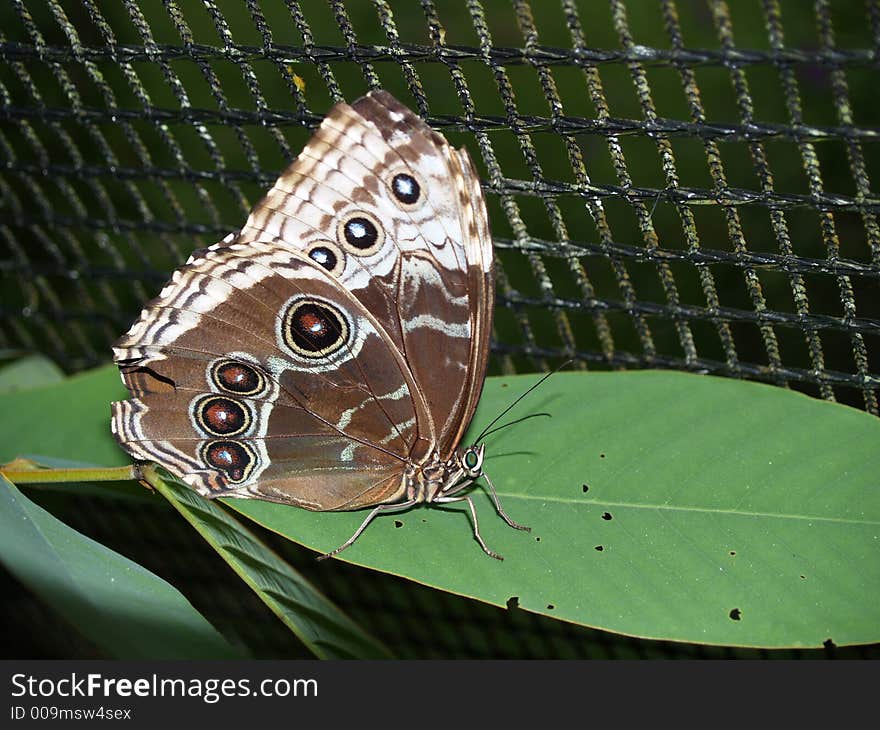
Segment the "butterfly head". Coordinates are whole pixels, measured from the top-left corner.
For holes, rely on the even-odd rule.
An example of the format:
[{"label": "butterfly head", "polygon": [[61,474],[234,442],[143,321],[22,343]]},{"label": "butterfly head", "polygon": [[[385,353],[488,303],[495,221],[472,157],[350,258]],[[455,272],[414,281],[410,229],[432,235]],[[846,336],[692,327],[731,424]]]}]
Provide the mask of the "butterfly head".
[{"label": "butterfly head", "polygon": [[476,479],[482,475],[482,467],[484,456],[485,444],[471,446],[461,454],[460,462],[468,477],[472,479]]}]

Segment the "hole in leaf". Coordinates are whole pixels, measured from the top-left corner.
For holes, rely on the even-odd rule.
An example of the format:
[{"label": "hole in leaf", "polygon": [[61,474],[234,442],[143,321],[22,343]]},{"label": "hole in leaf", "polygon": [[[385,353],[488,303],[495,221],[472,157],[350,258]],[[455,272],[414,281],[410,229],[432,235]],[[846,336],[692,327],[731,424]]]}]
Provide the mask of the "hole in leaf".
[{"label": "hole in leaf", "polygon": [[555,608],[554,604],[547,604],[547,610],[554,610]]},{"label": "hole in leaf", "polygon": [[605,454],[604,453],[600,453],[600,458],[605,458]]},{"label": "hole in leaf", "polygon": [[739,608],[735,608],[730,611],[729,616],[732,620],[737,621],[741,620],[742,614],[741,610]]},{"label": "hole in leaf", "polygon": [[736,555],[736,551],[731,550],[729,553],[730,556],[734,556]]},{"label": "hole in leaf", "polygon": [[802,579],[806,579],[806,576],[804,575],[800,575],[801,580]]},{"label": "hole in leaf", "polygon": [[540,542],[541,540],[540,536],[536,536],[535,539],[536,542]]},{"label": "hole in leaf", "polygon": [[596,545],[594,549],[600,552],[604,550],[604,546],[600,545]]},{"label": "hole in leaf", "polygon": [[832,649],[836,648],[836,645],[830,637],[823,642],[823,647],[826,649]]},{"label": "hole in leaf", "polygon": [[404,523],[400,520],[395,520],[394,523],[395,527],[398,528],[399,528],[403,527]]},{"label": "hole in leaf", "polygon": [[602,514],[602,519],[608,521],[613,519],[611,514],[608,512],[606,512]]},{"label": "hole in leaf", "polygon": [[517,596],[512,596],[507,600],[506,605],[509,610],[513,609],[518,608],[519,604],[519,600]]},{"label": "hole in leaf", "polygon": [[589,487],[587,484],[583,484],[582,487],[582,491],[585,493],[589,491]]}]

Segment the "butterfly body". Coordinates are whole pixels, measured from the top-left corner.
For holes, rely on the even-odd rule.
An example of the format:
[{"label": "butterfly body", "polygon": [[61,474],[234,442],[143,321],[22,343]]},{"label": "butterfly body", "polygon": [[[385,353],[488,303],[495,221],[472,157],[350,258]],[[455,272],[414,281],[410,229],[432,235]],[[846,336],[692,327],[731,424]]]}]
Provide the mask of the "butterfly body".
[{"label": "butterfly body", "polygon": [[467,500],[481,545],[473,504],[461,491],[482,474],[483,446],[459,447],[475,410],[485,375],[494,296],[494,260],[479,180],[466,151],[456,149],[386,92],[375,91],[350,105],[336,104],[305,148],[251,213],[242,230],[191,256],[113,349],[131,399],[113,404],[112,430],[123,448],[137,460],[157,462],[203,495],[264,499],[324,512],[375,507],[346,548],[377,513],[426,503]]}]

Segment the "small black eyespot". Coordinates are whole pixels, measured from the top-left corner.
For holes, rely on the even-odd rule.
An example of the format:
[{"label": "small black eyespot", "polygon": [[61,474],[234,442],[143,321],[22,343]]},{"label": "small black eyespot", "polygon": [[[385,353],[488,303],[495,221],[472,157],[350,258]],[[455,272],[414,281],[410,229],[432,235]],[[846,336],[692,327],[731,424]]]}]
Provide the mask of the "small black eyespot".
[{"label": "small black eyespot", "polygon": [[328,271],[332,271],[336,268],[338,261],[337,255],[329,248],[325,246],[317,246],[308,252],[308,256],[314,261]]},{"label": "small black eyespot", "polygon": [[419,200],[421,189],[419,184],[413,176],[405,173],[401,173],[394,176],[392,180],[391,187],[394,196],[402,203],[408,205],[412,205]]},{"label": "small black eyespot", "polygon": [[378,238],[378,231],[374,223],[365,217],[358,216],[347,220],[344,225],[344,238],[352,247],[362,250],[370,249],[376,242]]}]

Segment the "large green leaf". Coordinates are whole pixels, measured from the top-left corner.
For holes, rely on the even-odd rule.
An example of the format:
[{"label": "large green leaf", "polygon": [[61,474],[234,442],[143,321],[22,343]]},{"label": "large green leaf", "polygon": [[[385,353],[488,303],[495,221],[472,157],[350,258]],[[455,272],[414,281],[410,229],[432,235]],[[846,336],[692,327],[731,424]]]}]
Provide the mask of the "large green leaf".
[{"label": "large green leaf", "polygon": [[[730,645],[777,647],[819,646],[828,639],[840,645],[880,641],[880,438],[880,420],[859,411],[765,385],[672,372],[562,373],[554,376],[511,414],[549,413],[490,435],[486,465],[512,518],[533,526],[530,534],[510,530],[495,514],[488,496],[476,492],[481,530],[489,545],[507,557],[502,564],[484,555],[473,540],[466,511],[458,507],[418,509],[378,519],[340,558],[504,607],[514,597],[520,607],[583,624],[638,636]],[[316,513],[262,502],[230,499],[226,503],[271,529],[322,552],[343,543],[366,513]],[[106,371],[85,378],[87,397],[75,392],[31,392],[32,403],[49,411],[65,398],[89,398],[106,432],[106,401],[119,395],[116,376]],[[473,434],[536,378],[524,376],[488,379]],[[51,418],[43,437],[69,424],[70,419]],[[27,417],[27,400],[13,405]],[[105,389],[92,388],[100,377],[106,379]]]},{"label": "large green leaf", "polygon": [[132,659],[231,658],[242,657],[242,652],[232,647],[192,606],[180,592],[165,581],[142,567],[70,528],[24,496],[12,483],[0,475],[0,562],[82,633],[111,657]]},{"label": "large green leaf", "polygon": [[[880,420],[862,412],[771,386],[719,378],[660,371],[624,373],[558,373],[515,412],[550,413],[491,435],[485,465],[510,516],[533,527],[531,534],[511,530],[497,517],[487,497],[477,498],[481,532],[489,545],[507,557],[503,564],[484,556],[472,538],[465,511],[430,508],[378,519],[341,558],[501,606],[513,598],[525,609],[631,635],[727,645],[774,647],[817,647],[830,638],[837,645],[880,641]],[[314,514],[258,502],[228,500],[232,506],[273,530],[324,552],[344,541],[365,514]],[[536,379],[526,376],[488,380],[475,424],[479,428]]]}]

